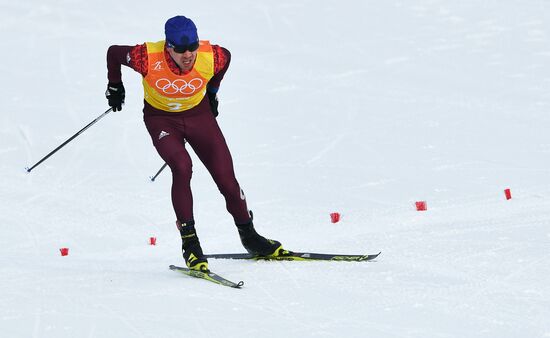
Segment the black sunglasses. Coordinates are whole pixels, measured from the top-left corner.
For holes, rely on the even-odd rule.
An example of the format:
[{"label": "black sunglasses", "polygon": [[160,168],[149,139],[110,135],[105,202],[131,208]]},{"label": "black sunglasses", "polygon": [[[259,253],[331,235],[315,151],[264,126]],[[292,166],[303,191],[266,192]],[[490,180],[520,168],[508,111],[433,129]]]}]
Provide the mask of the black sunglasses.
[{"label": "black sunglasses", "polygon": [[176,53],[184,53],[187,51],[193,52],[197,50],[199,47],[199,43],[197,40],[197,42],[187,45],[183,45],[177,46],[170,42],[168,42],[168,47],[173,48]]}]

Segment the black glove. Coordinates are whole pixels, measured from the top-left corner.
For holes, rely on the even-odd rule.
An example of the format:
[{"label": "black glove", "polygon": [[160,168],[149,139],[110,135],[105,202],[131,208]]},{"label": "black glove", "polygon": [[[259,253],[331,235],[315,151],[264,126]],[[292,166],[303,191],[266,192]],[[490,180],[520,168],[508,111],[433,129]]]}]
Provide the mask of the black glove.
[{"label": "black glove", "polygon": [[217,117],[219,113],[218,110],[218,106],[219,102],[218,101],[217,94],[213,92],[208,92],[207,90],[207,93],[211,109],[212,112],[215,117]]},{"label": "black glove", "polygon": [[113,112],[121,111],[123,105],[125,100],[125,90],[122,82],[114,84],[115,83],[109,83],[106,90],[105,94],[108,101],[109,106],[112,107]]}]

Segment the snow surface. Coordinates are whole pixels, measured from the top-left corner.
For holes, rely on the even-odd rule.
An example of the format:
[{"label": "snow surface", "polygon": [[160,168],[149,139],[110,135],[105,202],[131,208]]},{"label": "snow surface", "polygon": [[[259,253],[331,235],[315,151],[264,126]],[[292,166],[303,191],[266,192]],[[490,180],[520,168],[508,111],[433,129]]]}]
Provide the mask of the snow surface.
[{"label": "snow surface", "polygon": [[[0,121],[0,224],[0,337],[550,337],[550,137],[550,1],[397,0],[379,1],[162,1],[1,1],[0,35],[3,45],[0,65],[3,79]],[[29,174],[23,168],[30,166],[108,108],[103,94],[106,86],[105,53],[110,44],[134,44],[162,39],[165,19],[181,13],[196,21],[200,36],[230,49],[234,59],[220,90],[220,122],[233,153],[238,179],[245,190],[260,233],[281,240],[288,249],[343,253],[383,253],[374,263],[247,262],[212,260],[209,267],[229,279],[246,281],[244,289],[234,290],[172,272],[167,265],[183,264],[169,196],[170,180],[168,169],[153,184],[147,180],[162,166],[142,122],[142,92],[139,74],[124,68],[127,101],[122,112],[111,113]],[[201,163],[195,159],[193,186],[197,227],[206,252],[243,252],[221,196]],[[413,202],[426,199],[429,210],[417,213]],[[342,212],[342,221],[332,225],[329,212]],[[510,187],[513,198],[507,202],[502,191]],[[150,236],[157,236],[157,246],[147,245]],[[66,257],[59,255],[61,246],[71,249]]]}]

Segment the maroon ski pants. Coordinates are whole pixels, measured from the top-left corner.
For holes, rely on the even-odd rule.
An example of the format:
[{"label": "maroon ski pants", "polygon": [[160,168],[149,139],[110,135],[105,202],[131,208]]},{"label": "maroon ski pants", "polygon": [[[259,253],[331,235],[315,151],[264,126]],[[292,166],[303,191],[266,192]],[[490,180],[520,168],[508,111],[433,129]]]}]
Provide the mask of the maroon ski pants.
[{"label": "maroon ski pants", "polygon": [[209,110],[196,109],[192,111],[170,115],[144,115],[144,121],[153,143],[158,153],[171,169],[172,173],[172,183],[171,194],[173,206],[178,220],[184,222],[194,219],[193,210],[193,199],[190,184],[192,173],[192,161],[184,144],[189,144],[210,173],[218,188],[225,199],[227,209],[234,219],[235,223],[242,224],[249,222],[250,218],[245,198],[235,176],[232,158],[224,137],[215,118]]}]

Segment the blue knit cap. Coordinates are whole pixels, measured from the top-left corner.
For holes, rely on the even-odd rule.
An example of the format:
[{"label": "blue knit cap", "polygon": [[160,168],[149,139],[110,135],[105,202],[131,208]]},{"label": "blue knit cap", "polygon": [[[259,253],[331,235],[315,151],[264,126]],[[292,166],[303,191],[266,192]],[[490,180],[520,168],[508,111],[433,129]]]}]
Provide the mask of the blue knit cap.
[{"label": "blue knit cap", "polygon": [[165,29],[166,41],[170,43],[175,46],[187,46],[191,44],[196,43],[199,41],[197,33],[197,29],[195,25],[192,20],[183,16],[176,16],[171,18],[167,21],[165,25]]}]

